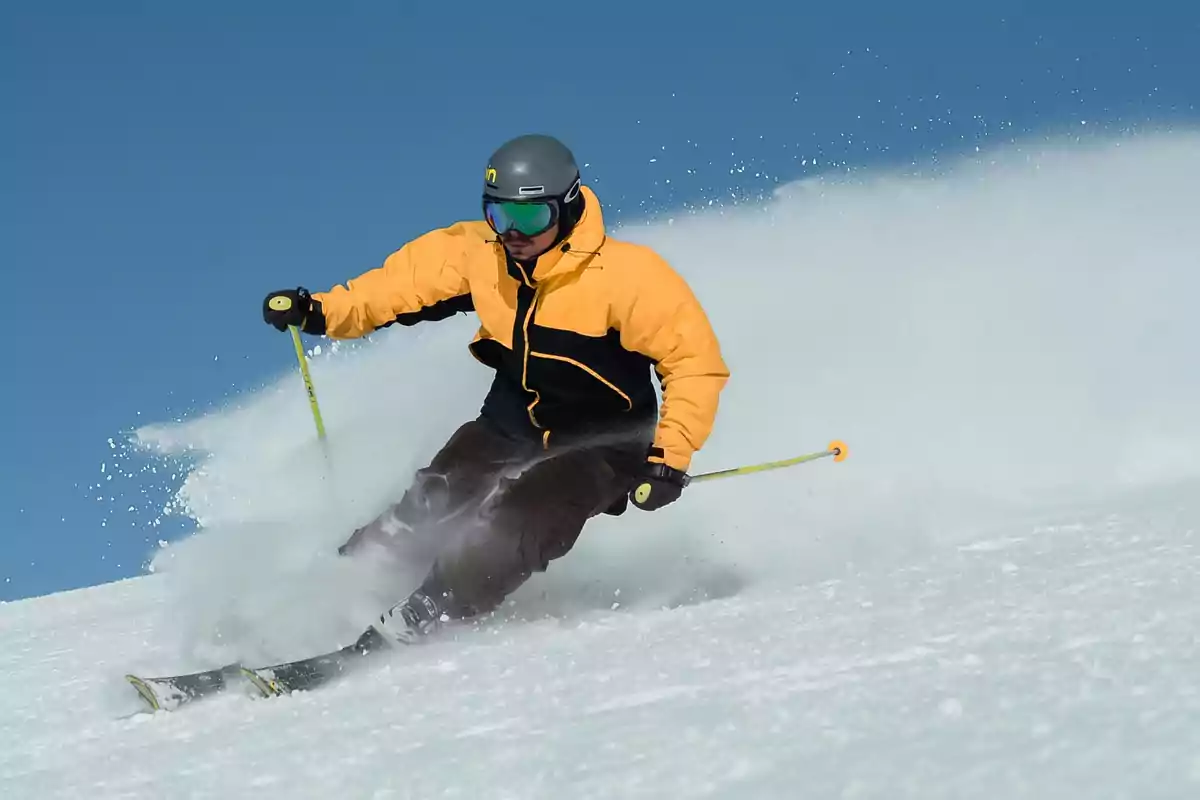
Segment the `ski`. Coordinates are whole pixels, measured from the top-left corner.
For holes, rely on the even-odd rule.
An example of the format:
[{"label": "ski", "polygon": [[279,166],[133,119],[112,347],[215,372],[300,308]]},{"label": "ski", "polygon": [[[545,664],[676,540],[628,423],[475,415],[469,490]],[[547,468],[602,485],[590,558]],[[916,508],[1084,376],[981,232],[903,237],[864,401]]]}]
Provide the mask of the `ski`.
[{"label": "ski", "polygon": [[178,676],[144,677],[130,674],[125,676],[151,711],[172,711],[188,703],[223,692],[234,684],[244,681],[262,697],[267,698],[317,688],[344,674],[365,656],[388,644],[374,628],[369,628],[355,643],[334,651],[274,665],[254,668],[235,663],[209,670]]},{"label": "ski", "polygon": [[183,675],[152,677],[144,677],[128,673],[125,677],[152,711],[166,711],[173,710],[183,705],[224,691],[231,682],[240,678],[240,665],[235,663],[216,668]]},{"label": "ski", "polygon": [[267,667],[241,667],[241,674],[265,697],[272,697],[288,694],[295,691],[306,691],[320,687],[340,677],[361,663],[362,659],[379,649],[388,646],[383,636],[373,628],[368,628],[354,643],[335,651]]}]

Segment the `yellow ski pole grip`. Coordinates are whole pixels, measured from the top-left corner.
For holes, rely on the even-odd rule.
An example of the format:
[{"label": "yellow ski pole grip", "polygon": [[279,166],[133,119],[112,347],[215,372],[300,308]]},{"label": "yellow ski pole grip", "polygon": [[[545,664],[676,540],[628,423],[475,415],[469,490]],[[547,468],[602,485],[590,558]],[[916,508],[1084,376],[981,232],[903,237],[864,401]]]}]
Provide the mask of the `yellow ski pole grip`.
[{"label": "yellow ski pole grip", "polygon": [[646,481],[637,486],[634,493],[634,498],[636,502],[644,504],[650,497],[652,492],[652,485],[650,482]]},{"label": "yellow ski pole grip", "polygon": [[293,302],[291,298],[285,295],[276,295],[270,299],[268,305],[273,311],[284,312],[289,310],[293,307]]}]

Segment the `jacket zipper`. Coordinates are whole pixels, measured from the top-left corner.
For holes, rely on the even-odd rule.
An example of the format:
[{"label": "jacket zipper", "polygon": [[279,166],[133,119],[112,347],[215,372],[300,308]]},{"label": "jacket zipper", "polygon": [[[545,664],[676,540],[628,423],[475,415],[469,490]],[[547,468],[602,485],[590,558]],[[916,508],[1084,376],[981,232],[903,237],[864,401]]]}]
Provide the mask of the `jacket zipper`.
[{"label": "jacket zipper", "polygon": [[531,349],[529,338],[529,331],[533,318],[538,298],[538,287],[531,281],[523,265],[514,262],[525,287],[532,290],[532,295],[521,326],[522,338],[522,388],[527,392],[533,394],[534,398],[527,406],[527,413],[532,424],[535,428],[544,430],[542,438],[543,449],[547,449],[549,445],[550,431],[543,428],[536,418],[534,409],[540,401],[540,393],[528,386],[528,365]]}]

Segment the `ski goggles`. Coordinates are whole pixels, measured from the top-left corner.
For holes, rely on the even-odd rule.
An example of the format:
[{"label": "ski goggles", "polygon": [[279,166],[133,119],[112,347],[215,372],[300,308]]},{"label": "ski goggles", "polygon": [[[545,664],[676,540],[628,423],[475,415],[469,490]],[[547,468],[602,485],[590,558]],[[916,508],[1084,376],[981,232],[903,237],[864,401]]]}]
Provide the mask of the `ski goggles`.
[{"label": "ski goggles", "polygon": [[502,201],[485,199],[483,205],[484,215],[489,225],[499,236],[513,230],[527,236],[535,236],[549,230],[558,219],[558,204],[552,201],[530,202]]}]

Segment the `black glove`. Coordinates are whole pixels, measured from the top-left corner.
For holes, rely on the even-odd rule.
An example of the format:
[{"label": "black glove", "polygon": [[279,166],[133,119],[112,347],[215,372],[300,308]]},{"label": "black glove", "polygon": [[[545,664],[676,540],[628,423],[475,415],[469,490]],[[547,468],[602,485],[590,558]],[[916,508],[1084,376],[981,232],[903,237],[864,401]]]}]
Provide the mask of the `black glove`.
[{"label": "black glove", "polygon": [[686,473],[659,462],[647,462],[630,495],[631,500],[635,506],[646,511],[657,510],[679,499],[690,478]]},{"label": "black glove", "polygon": [[283,290],[272,292],[265,297],[263,305],[263,317],[265,322],[280,331],[286,331],[289,326],[295,326],[306,333],[317,335],[323,335],[325,331],[325,321],[319,302],[313,301],[309,292],[301,286],[294,290]]}]

